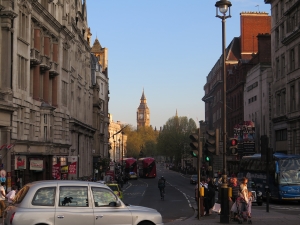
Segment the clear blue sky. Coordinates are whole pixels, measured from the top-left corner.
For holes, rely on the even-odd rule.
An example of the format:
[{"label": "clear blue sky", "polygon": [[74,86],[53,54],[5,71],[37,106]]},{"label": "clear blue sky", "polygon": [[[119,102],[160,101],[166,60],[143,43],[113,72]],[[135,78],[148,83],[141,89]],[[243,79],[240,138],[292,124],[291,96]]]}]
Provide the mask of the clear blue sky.
[{"label": "clear blue sky", "polygon": [[[97,37],[102,46],[108,48],[109,87],[110,91],[109,111],[113,116],[113,120],[136,126],[136,111],[139,105],[143,89],[150,109],[150,124],[158,129],[165,124],[167,120],[175,115],[177,109],[179,115],[194,119],[197,124],[199,120],[204,120],[204,104],[201,99],[204,95],[203,87],[206,82],[206,77],[222,53],[222,39],[221,34],[222,28],[221,19],[215,17],[216,11],[215,5],[216,1],[210,0],[87,0],[88,23],[92,33],[92,45]],[[233,38],[240,36],[240,12],[261,11],[271,14],[269,4],[264,4],[264,0],[232,0],[231,13],[232,17],[226,20],[226,46],[230,43]]]}]

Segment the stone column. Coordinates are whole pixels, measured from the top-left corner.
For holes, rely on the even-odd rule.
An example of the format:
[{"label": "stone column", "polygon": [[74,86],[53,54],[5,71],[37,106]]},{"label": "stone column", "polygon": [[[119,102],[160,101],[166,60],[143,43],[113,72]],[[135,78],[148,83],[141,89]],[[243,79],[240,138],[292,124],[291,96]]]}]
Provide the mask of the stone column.
[{"label": "stone column", "polygon": [[48,56],[49,58],[50,56],[50,41],[49,37],[44,37],[44,55]]},{"label": "stone column", "polygon": [[53,45],[53,60],[54,62],[58,62],[58,45],[59,44],[55,43]]},{"label": "stone column", "polygon": [[34,67],[33,72],[33,99],[39,100],[39,93],[40,77],[40,66],[38,65]]},{"label": "stone column", "polygon": [[43,81],[43,98],[44,102],[49,103],[49,70],[46,70],[44,74]]},{"label": "stone column", "polygon": [[39,52],[41,49],[41,45],[40,41],[41,43],[40,37],[41,39],[40,34],[40,29],[35,28],[34,31],[34,48],[38,50]]}]

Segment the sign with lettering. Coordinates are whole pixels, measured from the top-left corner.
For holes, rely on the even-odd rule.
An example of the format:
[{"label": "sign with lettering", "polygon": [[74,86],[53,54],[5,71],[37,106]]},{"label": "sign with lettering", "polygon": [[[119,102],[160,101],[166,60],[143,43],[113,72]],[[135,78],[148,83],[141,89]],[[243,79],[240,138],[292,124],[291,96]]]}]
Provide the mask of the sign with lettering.
[{"label": "sign with lettering", "polygon": [[42,171],[43,169],[43,160],[30,160],[30,170]]},{"label": "sign with lettering", "polygon": [[76,169],[77,165],[77,162],[73,162],[69,165],[68,169],[68,173],[71,174],[76,174],[77,170],[76,172],[77,167]]},{"label": "sign with lettering", "polygon": [[60,163],[56,163],[58,164],[54,164],[52,167],[52,175],[53,179],[58,180],[62,179],[61,178],[60,167]]}]

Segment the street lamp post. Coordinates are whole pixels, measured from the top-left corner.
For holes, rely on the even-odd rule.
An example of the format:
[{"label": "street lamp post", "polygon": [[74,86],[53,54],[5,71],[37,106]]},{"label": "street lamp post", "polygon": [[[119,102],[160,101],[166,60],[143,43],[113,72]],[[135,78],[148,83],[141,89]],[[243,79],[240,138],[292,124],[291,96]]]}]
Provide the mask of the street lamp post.
[{"label": "street lamp post", "polygon": [[119,145],[119,149],[118,147],[119,153],[119,163],[120,165],[121,155],[121,139],[120,138],[118,139]]},{"label": "street lamp post", "polygon": [[[230,8],[232,5],[230,1],[224,0],[219,0],[221,1],[217,1],[215,5],[216,9],[216,17],[220,18],[222,21],[222,66],[223,72],[222,70],[223,80],[223,173],[222,177],[221,198],[221,210],[220,223],[229,223],[229,206],[227,178],[226,159],[226,122],[227,124],[226,115],[226,66],[225,62],[226,58],[226,48],[225,29],[225,25],[226,19],[231,17],[230,12]],[[229,8],[229,15],[226,15],[226,14]],[[218,12],[218,11],[218,9],[221,14],[220,16]]]},{"label": "street lamp post", "polygon": [[124,147],[123,136],[124,132],[120,133],[122,134],[122,159],[121,170],[123,175],[123,169],[124,165],[122,164],[124,164],[123,160],[124,152]]}]

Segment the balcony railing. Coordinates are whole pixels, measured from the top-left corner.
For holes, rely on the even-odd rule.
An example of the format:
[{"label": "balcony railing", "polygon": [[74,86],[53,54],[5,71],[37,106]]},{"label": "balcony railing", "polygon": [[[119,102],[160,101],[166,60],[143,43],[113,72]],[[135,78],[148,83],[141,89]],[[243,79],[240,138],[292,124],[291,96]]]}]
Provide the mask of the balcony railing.
[{"label": "balcony railing", "polygon": [[49,70],[51,68],[50,59],[48,56],[42,56],[41,57],[40,56],[41,62],[40,66],[42,70]]},{"label": "balcony railing", "polygon": [[58,70],[58,63],[52,61],[51,63],[50,61],[50,65],[51,65],[49,73],[50,73],[50,76],[55,76],[59,75]]},{"label": "balcony railing", "polygon": [[40,52],[37,50],[33,48],[34,49],[30,49],[30,60],[31,64],[36,65],[40,64],[41,62]]}]

